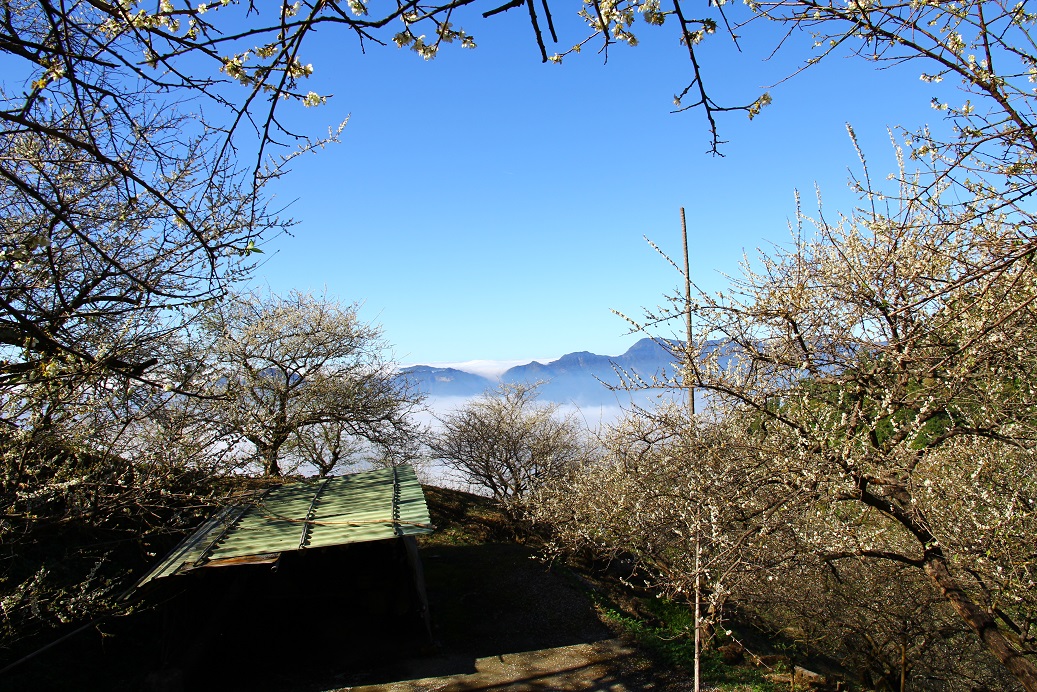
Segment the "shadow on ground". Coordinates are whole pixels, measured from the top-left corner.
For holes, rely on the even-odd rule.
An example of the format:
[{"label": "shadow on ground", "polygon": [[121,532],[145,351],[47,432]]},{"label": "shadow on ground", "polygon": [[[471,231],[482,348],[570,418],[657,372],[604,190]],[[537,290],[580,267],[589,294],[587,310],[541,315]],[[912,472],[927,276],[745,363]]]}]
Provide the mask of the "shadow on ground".
[{"label": "shadow on ground", "polygon": [[[539,561],[531,550],[515,543],[449,546],[433,545],[422,550],[433,626],[434,646],[383,666],[342,673],[334,678],[340,688],[360,687],[365,690],[462,690],[495,689],[502,685],[511,685],[510,689],[625,689],[617,686],[622,676],[629,676],[635,667],[631,660],[618,665],[618,661],[632,657],[631,649],[612,639],[612,634],[601,623],[590,600],[571,579]],[[582,680],[577,686],[567,686],[566,678]]]}]

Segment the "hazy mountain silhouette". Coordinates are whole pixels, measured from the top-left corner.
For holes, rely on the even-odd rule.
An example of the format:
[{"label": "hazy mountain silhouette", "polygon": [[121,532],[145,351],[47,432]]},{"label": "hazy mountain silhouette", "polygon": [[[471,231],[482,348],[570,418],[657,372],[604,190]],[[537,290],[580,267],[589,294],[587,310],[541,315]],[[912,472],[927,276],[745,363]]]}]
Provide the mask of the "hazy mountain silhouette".
[{"label": "hazy mountain silhouette", "polygon": [[[609,388],[622,388],[624,378],[631,384],[638,384],[638,378],[645,383],[651,383],[653,378],[664,378],[672,374],[674,358],[664,344],[646,338],[639,341],[620,356],[606,356],[585,352],[569,353],[550,363],[534,362],[507,370],[501,377],[501,381],[511,383],[528,383],[541,382],[540,395],[543,400],[587,406],[628,404],[633,393],[633,400],[638,403],[656,398],[663,390],[630,392],[618,391]],[[678,347],[678,342],[670,342]]]},{"label": "hazy mountain silhouette", "polygon": [[541,400],[583,407],[645,405],[664,399],[678,399],[684,396],[679,390],[655,389],[622,390],[623,379],[640,378],[641,382],[649,384],[656,378],[662,379],[672,376],[674,358],[668,347],[680,348],[681,341],[657,341],[644,337],[620,356],[597,355],[586,351],[570,353],[548,363],[533,362],[508,369],[496,380],[456,369],[418,365],[401,370],[400,375],[419,391],[433,397],[471,397],[496,388],[499,382],[512,383],[529,383],[542,382],[539,392]]},{"label": "hazy mountain silhouette", "polygon": [[465,397],[476,396],[497,385],[494,381],[485,377],[456,369],[421,365],[417,365],[402,370],[399,375],[407,380],[409,384],[422,393],[430,396],[443,397]]}]

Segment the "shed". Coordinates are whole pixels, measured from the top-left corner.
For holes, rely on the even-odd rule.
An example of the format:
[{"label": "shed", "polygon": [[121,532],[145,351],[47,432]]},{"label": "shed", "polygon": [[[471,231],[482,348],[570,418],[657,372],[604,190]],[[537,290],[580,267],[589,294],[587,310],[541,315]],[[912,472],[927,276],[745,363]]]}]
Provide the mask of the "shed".
[{"label": "shed", "polygon": [[183,541],[136,584],[140,590],[153,581],[204,568],[251,564],[276,563],[286,552],[427,534],[433,532],[423,492],[412,466],[395,467],[324,479],[304,481],[273,487],[248,500],[224,508]]},{"label": "shed", "polygon": [[365,643],[382,627],[389,638],[397,638],[411,623],[431,637],[424,581],[415,536],[433,532],[424,495],[413,469],[407,465],[324,479],[307,479],[270,488],[218,511],[141,578],[130,595],[145,598],[154,593],[163,604],[164,652],[162,665],[190,671],[208,667],[203,659],[212,658],[214,643],[220,641],[220,658],[262,666],[270,660],[250,643],[260,639],[275,649],[278,641],[304,633],[310,649],[323,641],[328,653],[357,648],[350,631]]}]

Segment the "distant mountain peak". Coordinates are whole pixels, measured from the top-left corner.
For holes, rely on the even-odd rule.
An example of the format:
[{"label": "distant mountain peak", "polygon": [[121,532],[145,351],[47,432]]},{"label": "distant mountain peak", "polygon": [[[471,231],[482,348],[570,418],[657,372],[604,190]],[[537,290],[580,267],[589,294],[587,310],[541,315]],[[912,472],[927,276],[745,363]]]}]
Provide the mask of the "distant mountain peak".
[{"label": "distant mountain peak", "polygon": [[431,396],[454,396],[465,397],[476,396],[493,387],[495,383],[487,378],[454,368],[423,365],[417,365],[402,369],[397,375],[421,393]]},{"label": "distant mountain peak", "polygon": [[502,382],[525,383],[541,382],[540,397],[548,401],[588,406],[616,405],[617,400],[640,403],[644,397],[657,398],[658,392],[625,392],[621,390],[621,378],[617,370],[635,373],[647,380],[672,370],[672,355],[668,350],[650,338],[639,341],[620,356],[606,356],[584,351],[569,353],[554,361],[544,364],[536,362],[508,369],[501,377]]},{"label": "distant mountain peak", "polygon": [[622,387],[620,372],[626,377],[651,382],[655,377],[668,382],[676,373],[674,352],[682,350],[683,342],[676,340],[658,340],[647,337],[637,341],[620,356],[603,356],[585,350],[568,353],[553,361],[543,362],[535,360],[506,369],[499,378],[475,374],[453,367],[418,365],[401,370],[399,375],[418,391],[432,397],[475,397],[494,390],[500,383],[523,384],[541,383],[537,394],[544,401],[584,408],[641,406],[652,407],[665,400],[681,401],[687,393],[679,388],[670,389],[660,388],[626,390]]}]

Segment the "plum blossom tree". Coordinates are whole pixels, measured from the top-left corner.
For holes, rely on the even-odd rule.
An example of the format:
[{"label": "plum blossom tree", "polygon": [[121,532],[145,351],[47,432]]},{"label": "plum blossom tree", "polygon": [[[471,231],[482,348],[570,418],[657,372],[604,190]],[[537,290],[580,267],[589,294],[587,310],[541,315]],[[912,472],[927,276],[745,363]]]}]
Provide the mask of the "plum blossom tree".
[{"label": "plum blossom tree", "polygon": [[548,482],[530,499],[531,517],[553,530],[549,552],[563,554],[588,550],[606,559],[631,558],[657,593],[700,607],[701,627],[709,644],[710,632],[723,621],[725,604],[743,580],[777,570],[787,557],[774,547],[788,527],[788,509],[795,506],[799,490],[787,482],[751,433],[737,421],[695,420],[681,407],[669,403],[655,411],[633,410],[603,434],[603,454],[565,476]]},{"label": "plum blossom tree", "polygon": [[[1030,335],[1037,324],[1037,276],[1025,236],[1030,220],[1022,210],[1011,211],[980,192],[970,204],[939,202],[951,186],[940,177],[908,176],[902,169],[900,191],[834,223],[801,215],[791,246],[760,256],[726,291],[699,295],[694,309],[698,338],[684,353],[685,378],[707,393],[716,411],[748,421],[763,435],[760,444],[783,466],[782,475],[817,512],[817,519],[797,524],[798,542],[829,563],[852,559],[891,561],[919,571],[1025,689],[1037,689],[1034,638],[1036,554],[1033,549],[1037,499],[1035,350]],[[672,299],[672,310],[647,315],[651,323],[682,317],[687,303],[681,294]]]},{"label": "plum blossom tree", "polygon": [[490,495],[507,508],[517,508],[517,502],[550,479],[563,475],[583,458],[585,450],[583,429],[574,414],[560,415],[557,405],[537,402],[537,385],[504,383],[494,392],[489,392],[443,417],[440,429],[428,443],[434,456],[458,474],[460,480]]},{"label": "plum blossom tree", "polygon": [[[211,382],[205,393],[213,398],[210,415],[228,441],[243,440],[250,446],[265,475],[282,475],[282,453],[295,435],[305,435],[311,426],[323,426],[337,434],[331,444],[342,444],[342,434],[386,445],[411,433],[407,415],[418,400],[396,376],[384,354],[386,346],[377,327],[362,322],[357,315],[358,304],[347,305],[325,298],[291,291],[287,296],[236,295],[222,302],[205,322],[202,337],[210,359],[205,377]],[[332,469],[342,456],[341,446],[336,457],[331,464]]]},{"label": "plum blossom tree", "polygon": [[[110,501],[121,510],[134,505],[133,479],[162,477],[145,473],[138,462],[162,451],[143,448],[137,425],[163,406],[163,387],[177,388],[187,381],[174,371],[181,354],[177,340],[203,304],[222,294],[228,284],[248,272],[253,260],[245,252],[252,239],[283,224],[256,200],[250,180],[228,165],[215,166],[206,153],[212,142],[204,133],[192,132],[190,119],[166,110],[142,112],[134,124],[138,139],[127,139],[122,115],[108,113],[103,104],[77,107],[56,98],[46,102],[37,99],[28,106],[44,130],[14,127],[0,131],[0,346],[0,460],[3,500],[9,514],[41,523],[71,517],[104,525]],[[69,139],[95,129],[105,129],[103,141],[118,149],[117,161],[101,162]],[[145,167],[155,176],[148,182],[129,182],[120,167]]]}]

